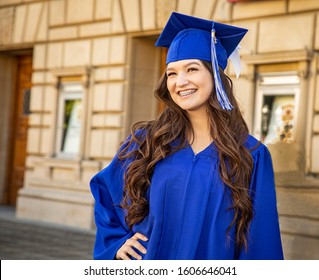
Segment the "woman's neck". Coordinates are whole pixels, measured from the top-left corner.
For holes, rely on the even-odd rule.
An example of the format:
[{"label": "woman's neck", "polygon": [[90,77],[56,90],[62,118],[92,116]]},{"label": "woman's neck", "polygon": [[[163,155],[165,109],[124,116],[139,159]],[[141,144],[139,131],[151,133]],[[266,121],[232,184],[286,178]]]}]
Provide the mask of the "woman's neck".
[{"label": "woman's neck", "polygon": [[195,154],[196,154],[203,150],[209,145],[210,145],[213,140],[211,135],[208,117],[206,111],[204,112],[206,113],[192,112],[188,112],[188,115],[193,129],[194,135],[189,135],[189,141]]}]

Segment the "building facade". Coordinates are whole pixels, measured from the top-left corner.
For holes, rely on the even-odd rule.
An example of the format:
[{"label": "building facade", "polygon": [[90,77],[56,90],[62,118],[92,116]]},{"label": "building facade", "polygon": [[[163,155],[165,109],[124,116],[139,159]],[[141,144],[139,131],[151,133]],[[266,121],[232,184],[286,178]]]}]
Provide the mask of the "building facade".
[{"label": "building facade", "polygon": [[240,26],[249,30],[241,44],[242,75],[236,80],[231,64],[227,71],[234,80],[236,94],[251,133],[266,144],[271,151],[276,176],[277,196],[285,259],[319,259],[319,231],[319,45],[319,0],[242,1],[238,0],[50,0],[0,0],[0,128],[0,200],[2,204],[16,205],[16,217],[40,220],[83,228],[94,228],[93,201],[89,188],[89,179],[108,164],[117,151],[119,144],[129,133],[131,125],[139,120],[153,119],[160,111],[161,107],[153,96],[153,89],[164,68],[165,51],[153,46],[171,11],[175,11]]}]

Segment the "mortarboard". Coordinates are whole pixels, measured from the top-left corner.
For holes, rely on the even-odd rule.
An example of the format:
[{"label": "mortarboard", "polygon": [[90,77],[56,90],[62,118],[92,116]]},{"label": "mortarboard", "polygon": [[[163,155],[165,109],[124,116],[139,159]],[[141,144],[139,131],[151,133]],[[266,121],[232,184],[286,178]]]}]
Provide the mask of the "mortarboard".
[{"label": "mortarboard", "polygon": [[166,63],[187,59],[198,59],[212,62],[214,77],[214,82],[218,100],[223,109],[231,110],[233,108],[229,101],[222,84],[218,69],[219,65],[222,69],[226,68],[228,59],[236,49],[238,45],[248,30],[243,28],[238,27],[207,20],[173,12],[154,46],[168,47]]}]

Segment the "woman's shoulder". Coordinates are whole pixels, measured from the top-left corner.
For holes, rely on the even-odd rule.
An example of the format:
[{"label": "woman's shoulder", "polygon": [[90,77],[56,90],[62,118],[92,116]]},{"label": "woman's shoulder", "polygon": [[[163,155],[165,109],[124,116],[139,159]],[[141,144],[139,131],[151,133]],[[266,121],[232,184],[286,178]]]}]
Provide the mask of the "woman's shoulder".
[{"label": "woman's shoulder", "polygon": [[134,139],[139,140],[145,138],[146,136],[149,132],[149,128],[150,122],[139,122],[134,125],[131,130],[130,133],[124,142],[125,142],[133,138]]},{"label": "woman's shoulder", "polygon": [[246,148],[251,152],[252,156],[256,155],[263,151],[268,153],[268,148],[260,141],[253,136],[249,134],[244,145],[245,145]]},{"label": "woman's shoulder", "polygon": [[145,137],[147,133],[147,129],[145,128],[138,128],[140,129],[132,130],[130,133],[126,138],[122,141],[121,146],[125,146],[128,142],[134,142],[136,145],[141,139],[145,138]]},{"label": "woman's shoulder", "polygon": [[135,129],[131,131],[131,132],[120,144],[120,145],[119,149],[117,153],[120,157],[131,154],[133,152],[137,151],[145,140],[147,133],[148,133],[146,128],[138,128],[140,129]]}]

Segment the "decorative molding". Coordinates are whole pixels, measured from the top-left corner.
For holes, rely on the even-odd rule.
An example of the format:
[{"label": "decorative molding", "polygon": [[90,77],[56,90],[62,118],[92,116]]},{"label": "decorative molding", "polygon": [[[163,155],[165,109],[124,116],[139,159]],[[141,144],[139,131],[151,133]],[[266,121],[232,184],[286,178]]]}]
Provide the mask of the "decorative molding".
[{"label": "decorative molding", "polygon": [[300,50],[302,51],[282,52],[270,53],[260,54],[246,55],[242,55],[242,59],[245,63],[250,64],[255,64],[253,65],[262,64],[279,63],[292,62],[309,61],[311,60],[313,56],[313,52],[306,50]]},{"label": "decorative molding", "polygon": [[[92,71],[92,67],[84,66],[86,67],[80,66],[82,67],[74,67],[60,68],[50,69],[50,72],[57,77],[74,76],[81,76],[82,78],[82,84],[84,88],[88,88],[89,87],[90,75]],[[57,82],[56,87],[59,88],[59,82],[57,78]]]}]

